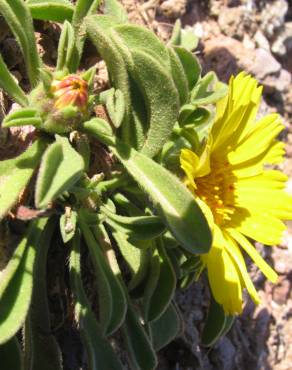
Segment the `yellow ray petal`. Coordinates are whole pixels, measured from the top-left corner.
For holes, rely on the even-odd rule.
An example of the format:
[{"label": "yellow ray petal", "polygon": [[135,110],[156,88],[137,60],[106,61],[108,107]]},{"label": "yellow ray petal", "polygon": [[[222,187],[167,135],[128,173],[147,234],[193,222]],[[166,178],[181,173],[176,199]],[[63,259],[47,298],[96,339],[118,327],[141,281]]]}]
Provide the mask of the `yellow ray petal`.
[{"label": "yellow ray petal", "polygon": [[233,165],[243,163],[259,156],[264,153],[270,148],[271,144],[277,136],[284,128],[284,126],[281,122],[277,114],[272,114],[265,117],[259,121],[254,125],[254,129],[250,131],[249,135],[246,136],[241,142],[237,144],[236,148],[228,154],[228,161]]},{"label": "yellow ray petal", "polygon": [[225,234],[226,242],[225,247],[227,251],[238,267],[238,270],[241,275],[245,285],[249,293],[255,304],[258,304],[260,301],[259,297],[247,271],[245,262],[238,246],[234,240],[233,240]]},{"label": "yellow ray petal", "polygon": [[226,229],[227,227],[229,231],[232,228],[257,241],[267,245],[275,245],[280,243],[283,233],[286,227],[282,221],[275,217],[266,213],[260,212],[250,208],[248,209],[236,207],[235,213],[232,216],[232,220],[226,224]]},{"label": "yellow ray petal", "polygon": [[242,312],[242,288],[239,276],[233,262],[224,249],[212,246],[207,258],[207,268],[208,278],[211,290],[214,297],[217,302],[222,305],[226,314],[234,315]]},{"label": "yellow ray petal", "polygon": [[260,255],[250,242],[239,232],[233,229],[229,229],[228,232],[241,246],[251,258],[254,262],[260,269],[263,273],[271,282],[276,283],[278,278],[278,276],[276,272],[270,267]]}]

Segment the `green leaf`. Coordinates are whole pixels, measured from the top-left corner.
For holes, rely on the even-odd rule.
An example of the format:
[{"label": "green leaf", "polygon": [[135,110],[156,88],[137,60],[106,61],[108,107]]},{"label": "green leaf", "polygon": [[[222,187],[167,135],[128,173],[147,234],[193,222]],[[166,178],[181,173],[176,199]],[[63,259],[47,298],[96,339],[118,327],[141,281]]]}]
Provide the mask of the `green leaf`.
[{"label": "green leaf", "polygon": [[148,113],[149,128],[147,132],[146,139],[141,150],[141,152],[150,157],[152,157],[156,155],[170,136],[174,125],[177,119],[179,106],[179,96],[170,74],[151,56],[144,51],[136,49],[131,50],[131,57],[133,61],[132,67],[129,65],[130,70],[139,88],[143,95]]},{"label": "green leaf", "polygon": [[162,315],[169,305],[171,300],[173,297],[176,285],[176,276],[171,263],[164,247],[162,240],[158,239],[156,242],[157,246],[152,257],[151,262],[150,277],[145,289],[144,299],[143,303],[145,320],[149,322],[157,320]]},{"label": "green leaf", "polygon": [[226,96],[228,92],[228,87],[226,84],[219,82],[215,73],[213,72],[209,72],[202,78],[192,91],[190,100],[192,104],[197,105],[203,105],[212,104],[216,102]]},{"label": "green leaf", "polygon": [[200,208],[195,201],[194,197],[184,185],[183,183],[161,166],[149,158],[131,148],[124,143],[118,142],[116,148],[111,147],[111,149],[125,167],[129,173],[141,187],[150,197],[156,208],[169,229],[179,242],[183,248],[192,253],[207,253],[210,248],[212,239],[211,233],[206,220]]},{"label": "green leaf", "polygon": [[30,305],[32,293],[33,281],[33,271],[35,262],[36,248],[39,242],[39,239],[48,219],[39,219],[31,223],[26,237],[22,239],[5,269],[2,271],[0,285],[0,344],[4,343],[15,335],[22,325],[26,317]]},{"label": "green leaf", "polygon": [[0,12],[4,17],[7,23],[15,37],[20,47],[23,54],[29,78],[30,82],[32,86],[36,86],[38,82],[39,78],[39,69],[41,66],[41,61],[37,51],[36,42],[35,38],[32,18],[28,7],[23,0],[16,0],[10,1],[0,0]]},{"label": "green leaf", "polygon": [[201,67],[197,59],[192,53],[181,47],[175,46],[174,49],[181,62],[183,67],[188,81],[190,91],[194,88],[200,77],[201,71]]},{"label": "green leaf", "polygon": [[180,46],[189,51],[192,51],[196,49],[198,45],[199,41],[199,39],[194,33],[192,30],[193,29],[187,30],[183,29],[181,32],[181,35]]},{"label": "green leaf", "polygon": [[89,249],[97,277],[97,281],[99,289],[99,303],[100,309],[105,318],[100,317],[100,321],[105,333],[110,334],[117,330],[122,323],[124,319],[126,311],[126,302],[124,293],[119,280],[114,274],[111,268],[105,259],[100,247],[83,217],[82,213],[80,211],[78,219],[79,224],[87,245]]},{"label": "green leaf", "polygon": [[179,19],[177,19],[173,27],[173,28],[170,40],[169,41],[169,45],[175,45],[179,46],[181,42],[181,20]]},{"label": "green leaf", "polygon": [[79,129],[84,132],[90,135],[94,136],[107,145],[114,145],[115,142],[112,130],[108,122],[100,118],[92,118],[91,120],[81,123]]},{"label": "green leaf", "polygon": [[55,338],[51,332],[50,319],[50,314],[48,305],[47,290],[47,257],[48,251],[56,224],[55,220],[51,219],[47,224],[36,246],[36,257],[33,275],[33,289],[31,306],[29,311],[24,330],[25,364],[25,369],[38,370],[41,363],[42,370],[62,370],[61,359],[61,352]]},{"label": "green leaf", "polygon": [[150,341],[141,323],[138,315],[135,311],[133,307],[129,301],[128,303],[128,309],[124,325],[122,327],[122,331],[123,335],[130,357],[131,361],[136,369],[147,370],[152,370],[156,368],[157,362],[156,356]]},{"label": "green leaf", "polygon": [[100,94],[100,101],[106,105],[107,112],[113,124],[116,128],[120,127],[125,116],[126,108],[125,104],[125,100],[123,96],[123,94],[120,90],[116,90],[112,88],[112,89],[105,91]]},{"label": "green leaf", "polygon": [[88,15],[95,13],[101,1],[102,0],[77,0],[76,2],[72,19],[72,25],[74,30],[75,38],[75,47],[70,60],[69,71],[72,73],[77,71],[82,55],[85,41],[86,37],[86,31],[84,23],[84,18]]},{"label": "green leaf", "polygon": [[77,213],[71,209],[69,208],[67,213],[66,211],[61,215],[60,220],[60,229],[63,242],[66,243],[70,241],[73,237],[75,233],[76,227],[77,217]]},{"label": "green leaf", "polygon": [[208,109],[201,107],[196,108],[192,105],[191,104],[187,104],[181,108],[180,115],[178,120],[180,125],[182,126],[191,125],[198,126],[203,124],[207,122],[211,117],[211,113]]},{"label": "green leaf", "polygon": [[105,0],[103,1],[104,7],[104,14],[105,14],[112,17],[116,22],[121,23],[126,23],[128,22],[128,18],[127,13],[123,6],[122,5],[118,0]]},{"label": "green leaf", "polygon": [[36,184],[35,203],[38,208],[46,208],[50,202],[54,201],[55,199],[65,191],[69,190],[81,177],[84,169],[84,163],[83,159],[71,146],[67,138],[56,135],[56,142],[50,145],[44,155],[41,164]]},{"label": "green leaf", "polygon": [[149,252],[148,250],[138,248],[133,244],[129,242],[125,234],[119,231],[114,231],[113,235],[118,245],[120,251],[128,266],[131,273],[132,277],[127,287],[131,290],[135,288],[143,281],[146,276],[149,263]]},{"label": "green leaf", "polygon": [[80,241],[80,237],[77,233],[73,240],[73,246],[70,257],[70,275],[71,287],[74,295],[75,303],[75,314],[77,322],[81,332],[81,337],[85,346],[90,369],[95,370],[122,370],[122,367],[112,348],[105,338],[101,329],[95,318],[94,314],[91,309],[90,305],[83,287],[81,275],[80,260],[80,249],[79,245]]},{"label": "green leaf", "polygon": [[3,369],[19,370],[23,370],[23,362],[21,350],[19,343],[16,337],[12,337],[9,341],[1,345],[0,346],[0,354],[1,366]]},{"label": "green leaf", "polygon": [[0,219],[2,219],[17,202],[21,194],[27,185],[35,170],[39,164],[42,155],[46,147],[46,143],[43,139],[38,139],[23,153],[15,158],[3,161],[0,161]]},{"label": "green leaf", "polygon": [[93,14],[96,10],[100,3],[100,0],[77,0],[76,3],[72,22],[74,26],[75,26],[82,22],[86,15]]},{"label": "green leaf", "polygon": [[153,57],[163,66],[170,72],[170,63],[168,51],[165,45],[161,41],[155,34],[155,33],[144,27],[138,25],[128,24],[125,25],[113,25],[113,31],[115,32],[111,33],[116,40],[121,42],[131,51],[139,49],[144,50],[144,52]]},{"label": "green leaf", "polygon": [[21,88],[20,88],[12,74],[9,71],[6,65],[3,60],[1,54],[0,56],[0,88],[2,88],[14,101],[23,106],[25,106],[28,104],[28,100],[25,94]]},{"label": "green leaf", "polygon": [[42,120],[38,114],[37,110],[33,108],[21,108],[7,115],[3,121],[2,126],[6,128],[15,126],[17,127],[18,126],[33,125],[37,127],[40,127]]},{"label": "green leaf", "polygon": [[172,302],[167,308],[163,314],[159,318],[159,319],[154,321],[150,323],[150,329],[152,340],[153,346],[156,352],[164,347],[172,341],[182,330],[182,321],[178,313],[176,308]]},{"label": "green leaf", "polygon": [[93,16],[89,16],[85,19],[86,29],[89,36],[94,45],[97,49],[102,58],[106,63],[109,73],[111,82],[114,87],[122,92],[125,102],[125,117],[122,128],[128,125],[130,117],[131,104],[130,91],[130,83],[128,74],[124,60],[113,40],[111,38],[108,33],[108,29],[112,27],[115,24],[110,17],[95,15]]},{"label": "green leaf", "polygon": [[64,23],[59,41],[58,49],[57,66],[57,70],[61,70],[69,67],[73,52],[74,52],[75,42],[75,37],[73,28],[69,22],[65,21]]},{"label": "green leaf", "polygon": [[28,5],[32,15],[33,19],[37,19],[41,20],[58,22],[62,23],[67,20],[71,21],[73,14],[74,8],[71,2],[67,0],[26,0],[26,4]]},{"label": "green leaf", "polygon": [[165,226],[158,216],[145,216],[129,217],[117,215],[109,211],[106,207],[102,206],[100,209],[101,211],[106,217],[105,221],[114,228],[119,229],[129,235],[132,239],[141,240],[147,240],[152,239],[158,236],[165,231]]},{"label": "green leaf", "polygon": [[180,104],[182,105],[186,103],[188,99],[189,95],[189,86],[186,74],[185,73],[183,66],[178,56],[172,48],[167,49],[169,52],[171,67],[172,76],[180,97]]},{"label": "green leaf", "polygon": [[219,338],[226,334],[231,327],[235,317],[226,315],[221,305],[216,302],[212,295],[211,297],[210,306],[206,323],[203,331],[202,338],[202,344],[205,346],[213,346]]}]

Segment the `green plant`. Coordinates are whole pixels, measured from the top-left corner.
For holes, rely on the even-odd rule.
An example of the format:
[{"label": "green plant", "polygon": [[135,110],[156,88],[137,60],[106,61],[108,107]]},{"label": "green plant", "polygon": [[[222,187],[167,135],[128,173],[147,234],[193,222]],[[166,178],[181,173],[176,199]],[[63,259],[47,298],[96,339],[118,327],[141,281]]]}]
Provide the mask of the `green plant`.
[{"label": "green plant", "polygon": [[[75,5],[66,0],[0,0],[0,11],[18,42],[26,65],[31,90],[26,94],[17,83],[0,56],[0,86],[19,107],[7,114],[2,123],[3,128],[29,125],[35,128],[32,144],[21,155],[0,162],[0,215],[2,222],[12,222],[9,215],[33,211],[33,217],[24,216],[26,230],[1,276],[0,285],[0,354],[5,359],[6,369],[38,369],[41,362],[45,369],[62,369],[62,361],[57,343],[50,330],[50,319],[46,289],[46,262],[50,246],[61,238],[63,248],[69,251],[69,273],[74,305],[74,318],[80,331],[91,369],[121,369],[121,365],[106,337],[120,329],[134,368],[149,370],[155,368],[157,362],[155,352],[163,347],[181,331],[180,317],[173,298],[176,285],[185,287],[193,282],[201,268],[198,255],[209,252],[212,238],[206,219],[195,199],[179,178],[183,176],[179,166],[179,151],[185,147],[200,151],[203,147],[214,117],[213,103],[227,94],[227,87],[219,82],[213,72],[202,77],[199,62],[183,45],[188,41],[177,26],[170,43],[167,47],[150,30],[128,23],[125,11],[116,0],[104,1],[104,15],[95,14],[100,4],[98,0],[78,0]],[[32,19],[63,22],[56,68],[50,71],[38,56]],[[109,89],[98,94],[94,89],[95,68],[80,72],[79,67],[86,37],[90,39],[101,58],[105,61],[109,74]],[[232,319],[224,314],[221,306],[213,302],[204,336],[206,344],[210,344],[228,329]],[[98,300],[98,315],[94,312],[85,286],[82,256],[88,249],[96,281]],[[92,160],[96,145],[102,146],[104,155],[100,160],[106,168],[98,167]],[[23,326],[24,353],[19,350],[16,335]],[[105,111],[107,119],[95,114],[97,105]],[[193,39],[190,48],[196,47]]]}]

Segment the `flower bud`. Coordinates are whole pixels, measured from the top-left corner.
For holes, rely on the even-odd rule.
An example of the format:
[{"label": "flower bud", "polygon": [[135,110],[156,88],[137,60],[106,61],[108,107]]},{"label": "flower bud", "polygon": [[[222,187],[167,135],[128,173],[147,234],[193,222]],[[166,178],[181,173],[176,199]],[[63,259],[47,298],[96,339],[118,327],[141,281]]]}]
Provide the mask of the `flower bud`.
[{"label": "flower bud", "polygon": [[52,87],[52,91],[56,100],[55,103],[55,108],[60,109],[66,107],[69,105],[75,106],[82,112],[86,111],[88,100],[88,85],[86,81],[77,75],[70,75],[59,81],[54,81]]},{"label": "flower bud", "polygon": [[32,106],[38,109],[42,122],[41,129],[54,134],[61,134],[68,133],[77,129],[79,124],[88,118],[90,114],[90,102],[88,82],[83,78],[77,74],[73,74],[65,76],[55,73],[52,79],[51,85],[48,89],[48,84],[43,81],[32,93],[31,96]]}]

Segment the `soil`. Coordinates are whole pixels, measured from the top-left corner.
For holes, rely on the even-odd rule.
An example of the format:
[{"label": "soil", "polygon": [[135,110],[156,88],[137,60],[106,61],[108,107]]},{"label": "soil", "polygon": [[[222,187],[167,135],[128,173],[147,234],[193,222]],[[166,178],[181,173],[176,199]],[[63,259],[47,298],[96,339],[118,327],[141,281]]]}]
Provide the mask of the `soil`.
[{"label": "soil", "polygon": [[[227,82],[230,76],[243,69],[254,75],[264,86],[264,97],[260,114],[275,111],[281,112],[286,128],[283,138],[287,144],[287,154],[285,162],[281,167],[289,176],[288,191],[292,191],[292,87],[291,83],[292,63],[292,0],[150,0],[146,2],[137,0],[122,0],[129,13],[130,20],[148,27],[166,42],[169,38],[175,21],[180,18],[184,27],[190,30],[201,39],[196,52],[202,63],[204,72],[215,70],[221,80]],[[271,285],[251,263],[250,272],[263,302],[257,307],[247,298],[242,316],[238,317],[229,333],[210,349],[203,348],[200,344],[200,337],[208,306],[208,293],[205,281],[200,281],[186,290],[177,292],[176,301],[182,312],[185,329],[184,334],[159,352],[158,370],[290,370],[292,366],[292,348],[291,344],[292,332],[292,223],[290,222],[282,244],[278,247],[268,247],[256,244],[263,256],[272,264],[280,276],[277,285]],[[53,326],[64,355],[64,370],[86,369],[85,358],[78,333],[71,325],[71,318],[64,314],[70,307],[70,300],[66,286],[66,272],[57,270],[54,275],[54,281],[49,281],[49,291]],[[4,59],[23,88],[28,90],[28,82],[19,48],[0,16],[0,50]],[[54,66],[60,29],[59,25],[36,22],[38,46],[47,66]],[[29,143],[32,132],[25,133],[17,131],[0,130],[0,158],[4,159],[15,155],[14,148],[22,149]],[[108,79],[103,62],[99,62],[89,44],[83,59],[84,67],[98,63],[99,69],[97,83],[101,90]],[[54,259],[48,263],[50,270],[58,266],[65,266],[67,254],[56,245],[54,249]],[[5,111],[10,109],[10,102],[0,89],[0,122]],[[125,353],[121,350],[121,356],[125,365],[125,370],[129,368]],[[115,337],[112,342],[119,346],[119,338]],[[3,152],[3,147],[7,148],[7,142],[10,150]]]}]

